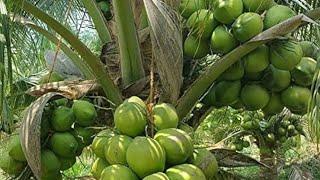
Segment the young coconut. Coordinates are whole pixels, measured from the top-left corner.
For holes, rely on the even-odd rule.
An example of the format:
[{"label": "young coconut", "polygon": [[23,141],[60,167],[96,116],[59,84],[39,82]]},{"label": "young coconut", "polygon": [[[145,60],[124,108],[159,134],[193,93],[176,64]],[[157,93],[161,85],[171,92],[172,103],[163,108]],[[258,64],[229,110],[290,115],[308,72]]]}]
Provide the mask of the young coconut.
[{"label": "young coconut", "polygon": [[310,100],[312,96],[310,89],[304,87],[293,85],[289,87],[281,93],[281,100],[284,106],[285,105],[292,113],[296,114],[303,115],[307,112],[308,105]]},{"label": "young coconut", "polygon": [[245,9],[250,12],[253,12],[260,13],[270,8],[274,2],[274,0],[243,0],[243,4]]},{"label": "young coconut", "polygon": [[263,78],[262,79],[263,85],[270,90],[274,92],[279,92],[285,89],[290,85],[291,81],[291,74],[290,72],[285,70],[281,70],[276,68],[272,65],[270,65],[267,70],[266,70]]},{"label": "young coconut", "polygon": [[316,71],[317,66],[317,62],[313,59],[308,57],[303,57],[300,62],[291,72],[292,77],[294,82],[298,85],[305,86],[310,86],[312,83],[314,75]]},{"label": "young coconut", "polygon": [[273,42],[270,47],[270,60],[273,66],[276,68],[289,71],[295,68],[295,67],[301,60],[303,54],[301,46],[295,41],[291,40],[280,40]]},{"label": "young coconut", "polygon": [[193,34],[197,37],[201,37],[201,39],[206,39],[210,37],[211,36],[214,29],[218,24],[218,22],[214,19],[213,12],[209,10],[202,9],[193,13],[189,18],[187,22],[187,26],[190,30],[192,34]]},{"label": "young coconut", "polygon": [[191,35],[187,37],[184,43],[184,53],[187,57],[191,58],[198,59],[205,57],[210,52],[210,48],[207,42],[206,41],[194,36]]},{"label": "young coconut", "polygon": [[242,0],[219,0],[214,2],[214,15],[216,19],[220,22],[224,24],[231,24],[236,18],[242,14],[243,10],[243,4]]},{"label": "young coconut", "polygon": [[222,25],[219,25],[213,32],[211,38],[211,47],[214,52],[217,53],[225,54],[229,52],[234,49],[237,45],[238,44],[237,41],[232,34],[233,33],[230,33],[226,26]]},{"label": "young coconut", "polygon": [[269,65],[270,64],[269,59],[269,48],[265,45],[261,45],[263,46],[260,46],[256,49],[244,57],[243,56],[244,68],[246,73],[256,73],[261,72],[266,69]]},{"label": "young coconut", "polygon": [[254,110],[258,110],[264,108],[268,103],[270,99],[270,96],[267,90],[263,87],[259,85],[255,84],[248,84],[244,86],[241,91],[241,99],[247,109],[252,111]]},{"label": "young coconut", "polygon": [[233,24],[232,27],[232,31],[234,35],[235,38],[241,42],[244,42],[249,40],[263,31],[263,22],[261,17],[259,14],[248,12],[250,13],[245,13],[239,16]]},{"label": "young coconut", "polygon": [[272,7],[267,11],[267,12],[265,16],[264,23],[264,29],[268,29],[290,18],[296,15],[296,14],[290,7],[282,5],[276,5]]}]

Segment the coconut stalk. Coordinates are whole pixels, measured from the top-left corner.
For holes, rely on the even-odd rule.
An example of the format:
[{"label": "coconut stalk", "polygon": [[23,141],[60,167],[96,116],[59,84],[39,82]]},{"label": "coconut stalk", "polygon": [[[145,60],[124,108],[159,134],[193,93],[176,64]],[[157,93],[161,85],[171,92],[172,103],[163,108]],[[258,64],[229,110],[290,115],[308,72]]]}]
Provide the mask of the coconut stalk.
[{"label": "coconut stalk", "polygon": [[246,55],[258,47],[279,37],[290,33],[296,30],[300,26],[306,23],[314,23],[314,20],[320,19],[320,9],[318,8],[311,11],[306,16],[302,14],[293,17],[261,33],[251,40],[238,47],[232,51],[215,62],[206,72],[201,75],[196,80],[179,100],[176,106],[178,114],[181,120],[187,116],[190,113],[194,106],[205,93],[211,85],[222,73],[239,60]]},{"label": "coconut stalk", "polygon": [[117,0],[113,1],[113,5],[115,18],[117,26],[117,34],[119,46],[120,54],[121,73],[122,77],[123,86],[126,87],[141,79],[145,77],[145,74],[143,66],[139,43],[135,23],[134,16],[130,0]]},{"label": "coconut stalk", "polygon": [[111,41],[111,37],[107,24],[106,19],[105,19],[95,0],[82,0],[82,2],[85,8],[87,9],[88,13],[92,19],[92,20],[102,43],[105,44]]},{"label": "coconut stalk", "polygon": [[[113,106],[121,105],[122,101],[122,97],[120,92],[113,82],[104,66],[98,57],[93,54],[86,45],[81,42],[72,32],[60,23],[44,12],[32,4],[26,1],[23,1],[22,8],[24,10],[45,23],[46,25],[54,30],[71,45],[83,59],[94,74],[95,77],[103,89],[105,93],[107,98],[111,101]],[[21,6],[21,1],[14,1],[16,4]]]}]

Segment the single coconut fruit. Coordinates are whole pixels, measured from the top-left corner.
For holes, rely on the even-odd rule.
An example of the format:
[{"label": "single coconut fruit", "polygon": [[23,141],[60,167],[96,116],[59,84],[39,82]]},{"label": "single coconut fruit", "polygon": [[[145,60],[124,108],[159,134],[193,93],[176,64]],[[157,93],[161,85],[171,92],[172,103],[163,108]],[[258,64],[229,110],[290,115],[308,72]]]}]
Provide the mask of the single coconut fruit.
[{"label": "single coconut fruit", "polygon": [[166,170],[166,173],[170,180],[206,180],[206,177],[203,172],[199,168],[194,165],[190,164],[180,164],[182,165],[177,165],[170,168]]},{"label": "single coconut fruit", "polygon": [[193,145],[191,137],[185,132],[179,129],[171,128],[169,129],[165,129],[158,131],[154,137],[155,140],[163,147],[165,151],[166,159],[167,164],[171,165],[175,165],[183,163],[192,155],[193,149]]},{"label": "single coconut fruit", "polygon": [[96,159],[92,166],[91,171],[91,172],[96,179],[100,179],[102,171],[110,165],[108,162],[103,159],[99,158],[97,159]]},{"label": "single coconut fruit", "polygon": [[260,46],[256,49],[244,57],[243,58],[244,64],[244,68],[246,73],[257,73],[262,71],[266,69],[269,65],[269,49],[267,46],[263,45],[261,46]]},{"label": "single coconut fruit", "polygon": [[179,10],[182,16],[187,19],[188,18],[195,12],[198,10],[207,8],[206,7],[206,1],[204,0],[181,0],[180,7],[179,5]]},{"label": "single coconut fruit", "polygon": [[274,5],[276,6],[271,7],[267,12],[264,19],[264,29],[268,29],[290,18],[296,15],[296,14],[290,7],[282,5]]},{"label": "single coconut fruit", "polygon": [[244,42],[249,40],[263,31],[263,21],[260,15],[259,14],[248,12],[250,13],[245,13],[239,16],[233,24],[232,27],[232,31],[234,35],[235,38],[241,42]]},{"label": "single coconut fruit", "polygon": [[217,53],[225,54],[233,50],[237,45],[238,44],[232,33],[230,33],[226,26],[222,25],[219,25],[213,32],[211,38],[211,47],[214,52]]},{"label": "single coconut fruit", "polygon": [[264,75],[262,79],[262,81],[265,87],[274,92],[279,92],[285,89],[290,85],[291,81],[291,74],[290,72],[285,70],[281,70],[276,68],[272,65],[271,64],[267,70],[266,70]]},{"label": "single coconut fruit", "polygon": [[111,165],[104,169],[101,174],[100,180],[138,180],[138,178],[134,173],[132,170],[125,166],[121,165]]},{"label": "single coconut fruit", "polygon": [[122,134],[127,135],[133,137],[135,137],[143,133],[147,124],[147,118],[145,113],[141,108],[141,106],[135,103],[125,102],[124,102],[116,109],[114,117],[115,125],[115,126]]},{"label": "single coconut fruit", "polygon": [[151,138],[145,137],[136,137],[133,141],[129,146],[127,150],[126,156],[127,162],[129,166],[140,178],[144,178],[144,177],[152,174],[155,173],[164,171],[166,158],[165,151],[157,141]]},{"label": "single coconut fruit", "polygon": [[310,86],[312,83],[314,75],[316,71],[317,66],[317,62],[313,59],[309,57],[303,57],[300,62],[291,72],[292,77],[294,82],[298,85],[305,86]]},{"label": "single coconut fruit", "polygon": [[243,4],[242,0],[219,0],[214,2],[214,17],[220,22],[224,24],[231,24],[236,18],[242,14],[243,10]]},{"label": "single coconut fruit", "polygon": [[284,106],[285,105],[292,113],[296,114],[303,115],[308,112],[307,111],[308,105],[310,100],[312,96],[310,89],[304,87],[293,85],[289,87],[281,93],[281,100]]},{"label": "single coconut fruit", "polygon": [[211,36],[214,29],[218,24],[218,23],[214,18],[212,11],[204,9],[202,9],[193,13],[189,18],[187,22],[187,26],[193,35],[197,37],[201,37],[202,39],[206,39],[210,37]]},{"label": "single coconut fruit", "polygon": [[96,116],[97,118],[97,113],[93,104],[87,101],[81,100],[75,100],[73,103],[72,109],[74,114],[76,118],[76,122],[81,126],[85,126],[84,127],[92,125],[94,123]]},{"label": "single coconut fruit", "polygon": [[211,152],[204,148],[200,149],[195,149],[193,153],[193,154],[189,160],[189,164],[190,163],[196,166],[202,170],[207,179],[213,179],[216,175],[218,172],[218,165],[217,161],[215,157]]},{"label": "single coconut fruit", "polygon": [[153,119],[155,127],[158,130],[172,128],[177,128],[179,120],[176,110],[172,105],[166,103],[162,103],[154,106],[152,110]]},{"label": "single coconut fruit", "polygon": [[295,41],[289,40],[278,40],[271,44],[270,49],[270,60],[273,66],[276,68],[283,70],[287,70],[289,71],[293,69],[301,60],[303,54],[301,46]]},{"label": "single coconut fruit", "polygon": [[76,139],[71,133],[67,132],[55,132],[50,139],[49,143],[51,148],[53,152],[62,157],[64,157],[68,158],[76,156],[77,149],[79,145]]},{"label": "single coconut fruit", "polygon": [[123,135],[116,135],[118,136],[114,136],[108,139],[107,143],[105,145],[105,149],[104,147],[105,153],[105,158],[108,162],[108,163],[112,165],[115,164],[127,165],[126,156],[126,152],[129,146],[132,142],[133,140],[131,137]]},{"label": "single coconut fruit", "polygon": [[206,42],[206,41],[191,35],[185,39],[184,46],[184,53],[187,57],[191,58],[198,59],[205,57],[206,55],[210,53],[210,48],[208,42]]},{"label": "single coconut fruit", "polygon": [[253,12],[260,13],[264,11],[269,9],[272,5],[275,2],[272,0],[243,0],[243,4],[245,9],[250,12]]},{"label": "single coconut fruit", "polygon": [[54,110],[53,113],[51,121],[51,125],[54,130],[57,131],[62,132],[71,130],[71,127],[74,122],[75,122],[75,118],[72,109],[64,106],[60,106]]},{"label": "single coconut fruit", "polygon": [[151,175],[147,176],[144,178],[142,179],[145,180],[170,180],[168,176],[164,173],[160,172],[156,173],[155,173]]},{"label": "single coconut fruit", "polygon": [[270,96],[267,90],[261,86],[256,84],[248,84],[244,86],[241,91],[241,99],[246,108],[247,109],[252,111],[261,109],[265,107],[268,103],[270,99]]}]

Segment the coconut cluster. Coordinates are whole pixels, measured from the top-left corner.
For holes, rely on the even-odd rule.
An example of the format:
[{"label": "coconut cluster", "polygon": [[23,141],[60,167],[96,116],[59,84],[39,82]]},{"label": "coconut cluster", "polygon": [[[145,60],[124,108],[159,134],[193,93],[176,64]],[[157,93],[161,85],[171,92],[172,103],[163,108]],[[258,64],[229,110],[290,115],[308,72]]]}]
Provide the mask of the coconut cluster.
[{"label": "coconut cluster", "polygon": [[[148,114],[146,104],[139,98],[134,96],[123,102],[116,110],[114,115],[115,129],[109,129],[101,131],[94,139],[91,147],[96,156],[98,157],[92,167],[92,173],[95,178],[103,180],[118,179],[125,179],[162,180],[177,179],[200,180],[211,179],[216,175],[218,168],[217,162],[213,154],[206,149],[194,149],[193,141],[189,133],[192,128],[186,124],[178,125],[179,119],[175,109],[172,105],[165,103],[156,104]],[[148,137],[145,132],[150,121],[147,119],[152,119],[152,125],[155,131],[154,137]],[[187,132],[181,129],[189,131]]]},{"label": "coconut cluster", "polygon": [[[96,132],[90,128],[94,123],[97,116],[97,113],[93,104],[88,101],[80,100],[69,101],[68,99],[64,98],[52,101],[46,104],[41,120],[40,136],[41,144],[41,180],[50,180],[52,179],[57,180],[62,179],[61,171],[67,170],[75,164],[77,156],[80,156],[84,148],[90,145]],[[11,175],[19,175],[27,165],[27,161],[24,152],[23,152],[19,135],[10,137],[8,154],[0,162],[0,168]]]},{"label": "coconut cluster", "polygon": [[74,100],[73,102],[64,98],[48,103],[41,120],[41,140],[42,144],[41,155],[41,179],[62,179],[61,171],[71,168],[76,162],[76,157],[81,155],[83,149],[91,144],[95,133],[95,131],[89,127],[94,124],[97,114],[94,106],[91,102],[84,100]]},{"label": "coconut cluster", "polygon": [[[203,102],[214,107],[231,106],[237,109],[242,108],[252,111],[262,109],[266,115],[273,115],[281,112],[286,107],[293,113],[302,115],[307,112],[308,102],[311,97],[310,87],[316,70],[317,63],[311,55],[316,54],[305,46],[310,46],[310,43],[300,43],[290,38],[277,40],[265,45],[262,45],[251,52],[234,64],[221,75],[212,87]],[[184,42],[184,52],[185,56],[193,59],[202,58],[210,54],[214,54],[222,56],[230,52],[242,43],[248,41],[263,31],[272,27],[296,15],[294,11],[286,6],[277,4],[272,0],[216,0],[212,1],[194,0],[182,0],[180,7],[181,14],[186,20],[186,25],[189,33]]]}]

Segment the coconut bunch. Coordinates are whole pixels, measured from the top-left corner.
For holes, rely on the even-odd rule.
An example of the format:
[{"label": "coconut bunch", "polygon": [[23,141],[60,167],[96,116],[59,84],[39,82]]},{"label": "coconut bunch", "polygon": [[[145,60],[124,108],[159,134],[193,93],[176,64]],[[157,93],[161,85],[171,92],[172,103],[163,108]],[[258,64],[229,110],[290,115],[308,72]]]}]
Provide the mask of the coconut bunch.
[{"label": "coconut bunch", "polygon": [[[67,170],[74,165],[76,161],[76,157],[80,155],[85,147],[91,145],[95,132],[94,130],[89,128],[94,123],[97,113],[93,104],[87,101],[81,100],[76,100],[72,102],[64,98],[62,98],[48,103],[45,108],[41,120],[40,136],[42,148],[41,149],[41,180],[57,180],[62,179],[61,171]],[[0,168],[7,173],[11,175],[18,175],[23,171],[27,164],[27,161],[24,152],[23,152],[19,135],[10,136],[9,142],[5,144],[7,150],[3,151],[0,161]]]},{"label": "coconut bunch", "polygon": [[111,8],[111,4],[110,0],[96,0],[96,2],[97,4],[104,16],[107,20],[111,20],[113,16],[112,15]]},{"label": "coconut bunch", "polygon": [[[295,141],[295,137],[300,137],[301,135],[305,136],[305,133],[303,129],[302,120],[300,117],[295,115],[285,116],[281,118],[277,118],[274,116],[271,120],[267,120],[263,119],[264,114],[258,114],[251,115],[245,115],[243,119],[241,124],[242,128],[246,131],[251,132],[252,137],[255,139],[252,143],[256,143],[258,147],[262,143],[259,141],[263,141],[264,146],[269,148],[276,147],[280,147],[284,143],[288,141]],[[237,151],[241,151],[245,148],[250,147],[251,143],[246,139],[248,135],[242,135],[231,140],[228,144],[229,148]],[[263,124],[264,128],[260,128],[260,124]]]},{"label": "coconut bunch", "polygon": [[[316,62],[313,57],[308,57],[316,53],[310,51],[310,42],[300,43],[294,40],[288,38],[286,39],[276,40],[266,45],[262,45],[244,57],[234,64],[221,75],[210,90],[204,101],[205,104],[216,107],[231,106],[237,109],[242,108],[253,111],[262,109],[266,115],[274,115],[279,113],[286,107],[293,113],[301,115],[307,113],[308,102],[311,97],[310,87],[316,70]],[[185,18],[189,33],[184,42],[184,53],[186,57],[197,59],[205,57],[208,54],[215,54],[222,56],[228,53],[242,43],[246,42],[260,33],[264,30],[272,27],[296,15],[296,13],[289,7],[277,4],[272,0],[217,0],[213,1],[193,0],[182,0],[180,7],[181,14]]]},{"label": "coconut bunch", "polygon": [[[149,113],[147,107],[143,101],[139,98],[134,96],[128,99],[116,109],[114,116],[115,130],[108,129],[100,132],[94,139],[91,147],[96,156],[98,157],[92,167],[92,173],[95,178],[103,180],[118,179],[168,180],[173,179],[199,180],[212,179],[216,175],[218,168],[216,159],[211,152],[206,149],[195,149],[190,135],[193,128],[185,124],[178,125],[179,119],[175,109],[172,105],[165,103],[156,104]],[[150,129],[150,125],[155,132],[154,137],[149,137],[146,133],[146,129]]]},{"label": "coconut bunch", "polygon": [[91,144],[95,133],[95,131],[89,127],[94,124],[97,114],[94,106],[91,102],[83,100],[78,100],[70,101],[64,98],[47,103],[41,121],[41,142],[42,146],[41,153],[41,179],[45,180],[54,179],[62,179],[61,172],[70,168],[76,163],[76,157],[81,155],[83,149]]}]

